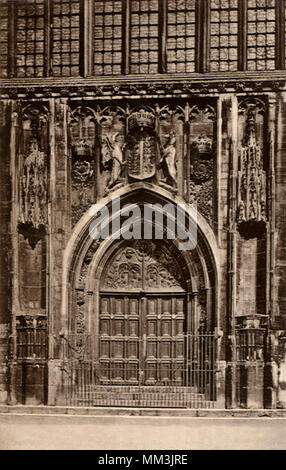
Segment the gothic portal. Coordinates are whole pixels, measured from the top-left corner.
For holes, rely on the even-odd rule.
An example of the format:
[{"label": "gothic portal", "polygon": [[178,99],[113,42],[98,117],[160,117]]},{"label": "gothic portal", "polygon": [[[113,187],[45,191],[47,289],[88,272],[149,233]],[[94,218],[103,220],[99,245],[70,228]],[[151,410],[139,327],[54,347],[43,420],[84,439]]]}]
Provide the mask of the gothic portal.
[{"label": "gothic portal", "polygon": [[[286,75],[285,70],[286,0],[0,0],[0,159],[0,401],[6,404],[33,405],[214,408],[286,408],[286,209]],[[108,210],[101,223],[104,229],[118,219],[125,220],[120,208],[112,215],[113,200],[120,198],[122,204],[160,206],[151,227],[160,229],[162,238],[112,238],[111,234],[95,240],[88,231],[96,218],[95,204]],[[189,223],[194,222],[189,205],[197,204],[197,244],[181,251],[178,233],[169,239],[164,207],[171,204],[184,210]],[[176,212],[172,219],[176,226],[179,219]]]}]

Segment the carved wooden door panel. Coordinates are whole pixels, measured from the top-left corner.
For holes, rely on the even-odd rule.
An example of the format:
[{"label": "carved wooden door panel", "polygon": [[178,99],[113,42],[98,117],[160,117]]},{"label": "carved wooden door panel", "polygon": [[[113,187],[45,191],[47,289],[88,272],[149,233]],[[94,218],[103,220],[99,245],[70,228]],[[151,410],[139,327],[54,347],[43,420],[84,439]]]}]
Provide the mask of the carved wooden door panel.
[{"label": "carved wooden door panel", "polygon": [[143,365],[144,383],[147,385],[185,385],[185,352],[186,334],[185,296],[173,295],[147,295],[143,300],[143,313],[142,317],[143,321]]},{"label": "carved wooden door panel", "polygon": [[103,295],[101,298],[101,306],[99,322],[99,342],[100,384],[111,384],[116,385],[125,384],[135,385],[139,384],[140,356],[140,331],[141,327],[140,322],[141,314],[140,301],[140,297],[136,295]]},{"label": "carved wooden door panel", "polygon": [[101,300],[101,306],[99,328],[100,383],[104,384],[145,385],[184,385],[185,372],[185,295],[154,295],[146,293],[140,293],[136,295],[102,295]]},{"label": "carved wooden door panel", "polygon": [[185,380],[186,318],[186,296],[179,268],[175,259],[171,258],[167,250],[151,242],[146,246],[130,245],[119,251],[107,266],[103,273],[100,297],[98,354],[99,360],[99,384],[110,385],[185,385]]}]

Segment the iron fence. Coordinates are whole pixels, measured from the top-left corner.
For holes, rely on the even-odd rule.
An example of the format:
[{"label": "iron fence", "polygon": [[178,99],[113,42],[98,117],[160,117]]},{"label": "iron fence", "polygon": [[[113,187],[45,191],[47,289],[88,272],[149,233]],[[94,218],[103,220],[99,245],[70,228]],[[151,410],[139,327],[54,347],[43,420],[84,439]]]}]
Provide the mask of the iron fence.
[{"label": "iron fence", "polygon": [[[136,338],[139,353],[135,356],[128,355],[129,348],[130,338],[120,338],[124,346],[121,350],[121,356],[112,354],[108,357],[100,354],[100,342],[102,336],[98,338],[81,335],[73,335],[61,338],[61,355],[62,381],[66,404],[70,406],[117,406],[156,407],[213,408],[216,400],[216,338],[211,332],[197,335],[188,334],[173,338],[151,338],[159,346],[154,349],[152,345],[153,355],[150,355],[148,340]],[[168,343],[169,349],[160,349],[163,340]],[[118,342],[118,338],[113,338],[113,342]],[[169,356],[163,353],[169,350]],[[178,347],[178,340],[182,346]]]},{"label": "iron fence", "polygon": [[236,343],[237,357],[237,361],[265,361],[265,356],[267,333],[266,329],[248,328],[250,329],[238,329],[236,332]]}]

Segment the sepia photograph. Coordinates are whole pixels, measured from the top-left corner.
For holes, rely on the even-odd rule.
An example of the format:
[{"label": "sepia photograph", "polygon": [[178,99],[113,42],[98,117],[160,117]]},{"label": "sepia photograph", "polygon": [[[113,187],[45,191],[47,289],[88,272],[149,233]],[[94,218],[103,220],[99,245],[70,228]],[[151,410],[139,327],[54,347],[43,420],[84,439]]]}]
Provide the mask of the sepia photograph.
[{"label": "sepia photograph", "polygon": [[286,451],[286,0],[0,0],[0,450],[93,450],[95,465],[135,469],[142,465],[179,467],[200,462],[197,451]]}]

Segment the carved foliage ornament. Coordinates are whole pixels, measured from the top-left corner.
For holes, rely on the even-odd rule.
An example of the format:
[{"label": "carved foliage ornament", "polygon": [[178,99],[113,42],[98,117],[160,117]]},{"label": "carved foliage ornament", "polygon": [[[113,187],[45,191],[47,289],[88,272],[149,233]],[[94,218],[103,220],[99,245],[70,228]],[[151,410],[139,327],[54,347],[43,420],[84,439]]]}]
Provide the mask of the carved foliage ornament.
[{"label": "carved foliage ornament", "polygon": [[19,329],[25,328],[34,329],[47,329],[47,317],[43,315],[33,315],[35,316],[27,315],[16,316],[16,328]]},{"label": "carved foliage ornament", "polygon": [[196,105],[191,108],[190,113],[190,148],[191,156],[190,193],[190,203],[196,202],[198,205],[198,210],[208,221],[212,226],[214,217],[213,210],[214,179],[215,131],[215,123],[216,113],[214,108],[209,104],[205,105]]},{"label": "carved foliage ornament", "polygon": [[75,309],[75,331],[77,335],[85,335],[85,310],[86,296],[87,296],[85,288],[86,286],[86,278],[88,269],[94,255],[99,247],[102,240],[95,240],[91,245],[87,251],[83,260],[81,267],[78,281],[77,286],[75,293],[76,304]]},{"label": "carved foliage ornament", "polygon": [[130,289],[154,289],[171,288],[182,289],[184,284],[181,274],[180,268],[176,261],[171,257],[166,248],[152,242],[139,240],[122,249],[115,256],[105,270],[102,288],[115,290]]},{"label": "carved foliage ornament", "polygon": [[74,193],[72,207],[72,216],[74,224],[92,203],[94,171],[95,141],[95,133],[96,119],[95,112],[91,109],[84,106],[80,106],[71,113],[70,124],[70,128],[72,155],[72,188]]}]

